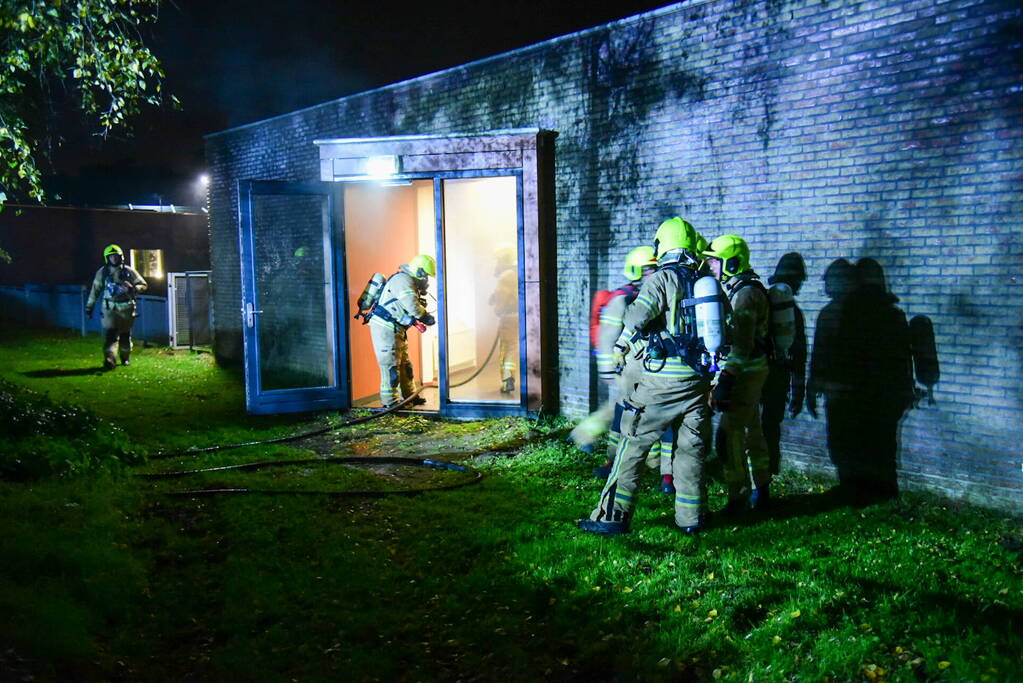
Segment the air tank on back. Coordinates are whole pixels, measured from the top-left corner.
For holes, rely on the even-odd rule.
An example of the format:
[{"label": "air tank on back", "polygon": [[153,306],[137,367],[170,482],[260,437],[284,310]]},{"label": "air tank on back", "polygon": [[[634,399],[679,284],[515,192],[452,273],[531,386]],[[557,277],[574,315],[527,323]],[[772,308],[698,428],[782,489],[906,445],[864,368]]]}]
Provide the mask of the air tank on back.
[{"label": "air tank on back", "polygon": [[705,276],[695,281],[693,289],[693,296],[696,301],[695,310],[697,333],[711,357],[712,369],[715,373],[718,369],[716,362],[718,352],[724,344],[725,335],[723,297],[723,293],[717,280],[710,276]]},{"label": "air tank on back", "polygon": [[781,282],[776,282],[769,287],[768,294],[770,303],[769,330],[769,335],[773,341],[773,351],[776,359],[783,359],[787,358],[795,337],[795,306],[793,294],[789,285]]},{"label": "air tank on back", "polygon": [[355,318],[364,317],[364,323],[368,322],[367,314],[371,311],[377,302],[382,291],[386,283],[386,278],[380,273],[374,273],[357,301],[357,306],[359,310],[353,317]]}]

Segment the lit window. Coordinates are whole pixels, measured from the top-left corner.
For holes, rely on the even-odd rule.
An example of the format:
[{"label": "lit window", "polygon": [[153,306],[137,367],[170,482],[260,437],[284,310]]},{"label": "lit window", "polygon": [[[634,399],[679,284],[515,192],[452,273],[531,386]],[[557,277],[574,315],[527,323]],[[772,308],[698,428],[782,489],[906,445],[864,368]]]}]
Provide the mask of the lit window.
[{"label": "lit window", "polygon": [[145,278],[163,279],[164,275],[164,269],[161,249],[132,249],[130,252],[130,258],[131,266]]}]

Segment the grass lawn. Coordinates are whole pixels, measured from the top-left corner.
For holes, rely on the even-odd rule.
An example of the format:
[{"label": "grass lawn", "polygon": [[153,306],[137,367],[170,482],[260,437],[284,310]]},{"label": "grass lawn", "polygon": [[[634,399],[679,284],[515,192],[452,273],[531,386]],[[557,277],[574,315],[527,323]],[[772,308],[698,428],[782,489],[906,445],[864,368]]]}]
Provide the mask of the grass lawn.
[{"label": "grass lawn", "polygon": [[[0,680],[406,680],[1006,681],[1023,679],[1023,550],[1020,520],[928,496],[906,494],[896,501],[858,509],[833,505],[825,482],[786,474],[777,487],[779,502],[772,514],[716,526],[696,539],[682,537],[673,527],[670,504],[653,486],[641,496],[632,535],[611,540],[582,534],[572,524],[595,504],[600,485],[589,476],[596,461],[563,443],[564,423],[509,419],[459,423],[391,416],[306,441],[147,462],[146,455],[201,445],[265,438],[339,423],[339,415],[247,417],[239,374],[214,366],[210,355],[140,348],[130,368],[99,374],[99,340],[52,333],[2,331],[0,374],[12,406],[44,406],[37,425],[7,416],[6,444],[18,456],[0,490]],[[257,494],[196,498],[168,496],[172,491],[216,486],[284,490],[384,490],[451,482],[466,474],[386,466],[360,467],[313,464],[155,480],[134,477],[138,473],[329,455],[436,455],[475,466],[486,474],[482,483],[451,491],[373,498]],[[721,486],[711,485],[712,510],[725,503]],[[49,462],[46,475],[26,459]]]}]

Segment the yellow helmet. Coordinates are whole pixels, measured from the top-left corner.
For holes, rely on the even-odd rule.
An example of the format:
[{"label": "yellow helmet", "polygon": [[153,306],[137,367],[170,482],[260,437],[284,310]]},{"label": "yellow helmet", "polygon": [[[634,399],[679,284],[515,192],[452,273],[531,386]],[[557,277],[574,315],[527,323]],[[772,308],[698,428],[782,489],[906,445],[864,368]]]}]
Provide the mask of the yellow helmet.
[{"label": "yellow helmet", "polygon": [[518,257],[516,246],[506,242],[497,245],[494,249],[493,253],[495,261],[494,274],[498,275],[504,271],[516,268]]},{"label": "yellow helmet", "polygon": [[115,254],[120,255],[123,259],[124,254],[123,250],[119,245],[115,244],[110,244],[104,248],[103,253],[104,260],[110,256],[110,255]]},{"label": "yellow helmet", "polygon": [[630,251],[626,257],[623,272],[626,278],[630,281],[640,280],[643,275],[643,269],[656,267],[657,261],[653,247],[647,246],[640,246]]},{"label": "yellow helmet", "polygon": [[740,237],[736,235],[723,235],[714,239],[710,244],[708,249],[702,253],[706,256],[721,259],[722,263],[721,269],[723,281],[745,271],[750,268],[750,252],[747,243]]},{"label": "yellow helmet", "polygon": [[667,252],[677,249],[693,250],[696,244],[696,231],[690,223],[680,217],[674,217],[661,223],[657,230],[654,242],[655,256],[658,260]]},{"label": "yellow helmet", "polygon": [[418,254],[409,261],[408,266],[414,277],[421,280],[427,276],[436,277],[436,263],[434,258],[427,254]]}]

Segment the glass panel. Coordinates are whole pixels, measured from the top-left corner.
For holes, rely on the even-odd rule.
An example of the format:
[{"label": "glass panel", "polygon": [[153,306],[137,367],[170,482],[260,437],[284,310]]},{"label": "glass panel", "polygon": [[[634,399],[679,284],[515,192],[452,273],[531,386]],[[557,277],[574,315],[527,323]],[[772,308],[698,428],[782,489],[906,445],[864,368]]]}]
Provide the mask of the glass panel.
[{"label": "glass panel", "polygon": [[447,357],[450,401],[520,403],[519,370],[519,314],[517,182],[514,176],[444,180],[445,284],[447,327]]},{"label": "glass panel", "polygon": [[162,279],[164,276],[162,253],[162,249],[130,249],[130,265],[146,279]]},{"label": "glass panel", "polygon": [[209,321],[209,280],[207,276],[191,276],[187,278],[188,288],[188,309],[191,317],[189,323],[191,338],[191,345],[196,346],[209,346],[212,340],[210,332]]},{"label": "glass panel", "polygon": [[330,258],[325,255],[329,242],[329,222],[327,198],[322,196],[290,195],[255,195],[252,201],[252,220],[254,245],[256,308],[262,312],[256,316],[259,351],[260,386],[262,391],[332,386],[336,385],[334,366],[333,312],[331,302]]},{"label": "glass panel", "polygon": [[[346,183],[344,189],[344,229],[347,267],[349,307],[353,312],[358,310],[357,301],[373,273],[380,273],[386,278],[397,272],[398,268],[420,252],[436,257],[436,217],[434,203],[434,186],[432,180],[417,180],[403,184],[367,182]],[[352,393],[353,405],[378,406],[382,380],[371,339],[370,326],[351,322],[348,348],[351,361]],[[436,382],[439,350],[437,330],[435,325],[422,334],[412,327],[407,332],[408,355],[413,367],[414,382]],[[436,283],[431,279],[426,307],[435,313]],[[425,391],[422,396],[428,400],[425,409],[438,408],[436,391]]]}]

